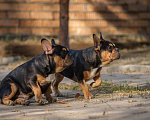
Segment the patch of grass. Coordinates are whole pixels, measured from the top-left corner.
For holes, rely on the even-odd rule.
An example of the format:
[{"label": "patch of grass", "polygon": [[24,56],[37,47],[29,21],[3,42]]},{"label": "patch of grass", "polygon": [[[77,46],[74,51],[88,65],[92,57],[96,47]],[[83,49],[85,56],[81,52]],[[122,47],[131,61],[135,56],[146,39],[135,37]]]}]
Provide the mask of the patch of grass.
[{"label": "patch of grass", "polygon": [[130,72],[131,71],[130,68],[126,68],[126,72]]},{"label": "patch of grass", "polygon": [[60,83],[58,87],[59,89],[70,90],[80,90],[82,89],[78,86],[80,85],[69,85],[61,83]]},{"label": "patch of grass", "polygon": [[[88,85],[90,91],[94,96],[95,94],[95,98],[103,98],[101,97],[108,98],[112,98],[112,100],[120,100],[125,97],[123,96],[128,96],[128,98],[134,98],[135,93],[136,94],[142,96],[140,97],[144,97],[144,95],[149,95],[150,93],[150,83],[147,83],[146,86],[140,87],[142,86],[136,85],[138,86],[130,86],[125,80],[124,84],[115,84],[110,80],[105,80],[103,81],[102,82],[101,86],[100,86],[97,88],[92,88],[92,87]],[[61,85],[60,83],[59,88],[59,89],[76,90],[81,90],[79,86],[77,85],[73,85],[69,86]],[[100,96],[103,95],[105,96]]]},{"label": "patch of grass", "polygon": [[63,86],[62,85],[58,85],[59,90],[60,89],[63,89]]},{"label": "patch of grass", "polygon": [[65,86],[65,90],[68,90],[67,86],[66,88]]},{"label": "patch of grass", "polygon": [[[150,93],[150,85],[148,82],[145,88],[145,86],[142,87],[138,85],[136,86],[131,86],[127,84],[129,83],[125,82],[125,84],[115,84],[112,82],[110,82],[106,80],[107,81],[103,81],[101,86],[95,89],[91,88],[91,92],[97,95],[100,94],[112,94],[112,99],[114,100],[118,100],[122,98],[124,98],[124,96],[128,96],[129,98],[133,98],[135,94],[140,95],[142,98],[143,96],[144,95],[149,95]],[[113,94],[114,92],[116,96],[114,97],[113,98]]]},{"label": "patch of grass", "polygon": [[79,86],[77,85],[73,87],[72,90],[79,90]]}]

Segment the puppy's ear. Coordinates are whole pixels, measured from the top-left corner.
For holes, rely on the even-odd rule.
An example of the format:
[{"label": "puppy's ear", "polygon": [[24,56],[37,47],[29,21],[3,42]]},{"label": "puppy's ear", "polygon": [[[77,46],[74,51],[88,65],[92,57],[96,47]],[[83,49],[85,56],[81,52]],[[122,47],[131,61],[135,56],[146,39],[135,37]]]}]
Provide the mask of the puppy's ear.
[{"label": "puppy's ear", "polygon": [[102,36],[102,33],[100,31],[100,40],[104,40]]},{"label": "puppy's ear", "polygon": [[55,40],[53,38],[51,41],[52,46],[53,46],[57,45],[55,44]]},{"label": "puppy's ear", "polygon": [[93,33],[93,38],[95,50],[100,50],[100,44],[101,40],[94,34]]},{"label": "puppy's ear", "polygon": [[52,46],[49,41],[44,38],[41,40],[41,44],[43,48],[43,49],[45,52],[45,54],[53,54],[53,51]]}]

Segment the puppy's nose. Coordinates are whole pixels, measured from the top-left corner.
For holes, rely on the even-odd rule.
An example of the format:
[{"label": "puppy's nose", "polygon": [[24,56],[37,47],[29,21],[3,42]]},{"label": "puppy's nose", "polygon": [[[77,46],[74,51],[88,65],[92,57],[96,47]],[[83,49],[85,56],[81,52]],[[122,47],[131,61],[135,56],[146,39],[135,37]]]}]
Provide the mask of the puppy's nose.
[{"label": "puppy's nose", "polygon": [[118,59],[120,59],[120,54],[119,52]]},{"label": "puppy's nose", "polygon": [[70,55],[72,57],[73,57],[71,53]]},{"label": "puppy's nose", "polygon": [[118,59],[120,59],[120,53],[118,48],[115,48],[115,49],[118,53]]},{"label": "puppy's nose", "polygon": [[119,52],[119,49],[118,48],[114,48],[117,49],[115,50]]}]

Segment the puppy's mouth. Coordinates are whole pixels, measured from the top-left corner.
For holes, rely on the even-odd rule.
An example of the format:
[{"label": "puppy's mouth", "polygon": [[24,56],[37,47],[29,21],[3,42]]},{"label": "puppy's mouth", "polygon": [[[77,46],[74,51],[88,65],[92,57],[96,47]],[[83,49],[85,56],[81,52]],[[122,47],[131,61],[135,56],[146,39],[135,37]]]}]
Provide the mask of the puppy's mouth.
[{"label": "puppy's mouth", "polygon": [[116,59],[120,59],[120,52],[118,52],[118,58]]},{"label": "puppy's mouth", "polygon": [[110,59],[112,61],[119,59],[120,59],[120,55],[119,52],[117,56],[117,54],[113,55]]},{"label": "puppy's mouth", "polygon": [[120,53],[118,49],[117,49],[113,50],[113,51],[111,60],[115,60],[120,59]]}]

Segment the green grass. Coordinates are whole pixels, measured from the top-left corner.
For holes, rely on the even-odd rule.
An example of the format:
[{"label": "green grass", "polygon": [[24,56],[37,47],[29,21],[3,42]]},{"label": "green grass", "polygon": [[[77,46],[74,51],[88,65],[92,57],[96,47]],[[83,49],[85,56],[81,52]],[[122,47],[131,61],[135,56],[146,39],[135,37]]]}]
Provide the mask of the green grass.
[{"label": "green grass", "polygon": [[[111,81],[113,80],[106,80],[102,81],[101,87],[100,85],[98,88],[92,88],[90,85],[89,88],[91,92],[91,93],[98,94],[105,94],[120,93],[129,93],[129,97],[132,97],[135,93],[142,96],[144,94],[149,94],[150,92],[150,82],[149,84],[148,82],[146,87],[142,87],[138,85],[136,86],[131,86],[127,83],[126,79],[124,83],[125,84],[115,84]],[[73,85],[69,86],[61,85],[60,83],[59,88],[60,89],[75,90],[81,90],[79,86],[78,85],[74,85],[73,87]]]},{"label": "green grass", "polygon": [[[147,88],[142,87],[138,85],[136,86],[130,86],[126,81],[125,84],[114,84],[113,82],[103,81],[101,86],[96,89],[97,90],[104,93],[110,93],[119,92],[117,91],[122,92],[130,93],[133,92],[146,91],[150,90],[150,85],[148,82],[147,84]],[[95,91],[93,88],[92,91]]]}]

